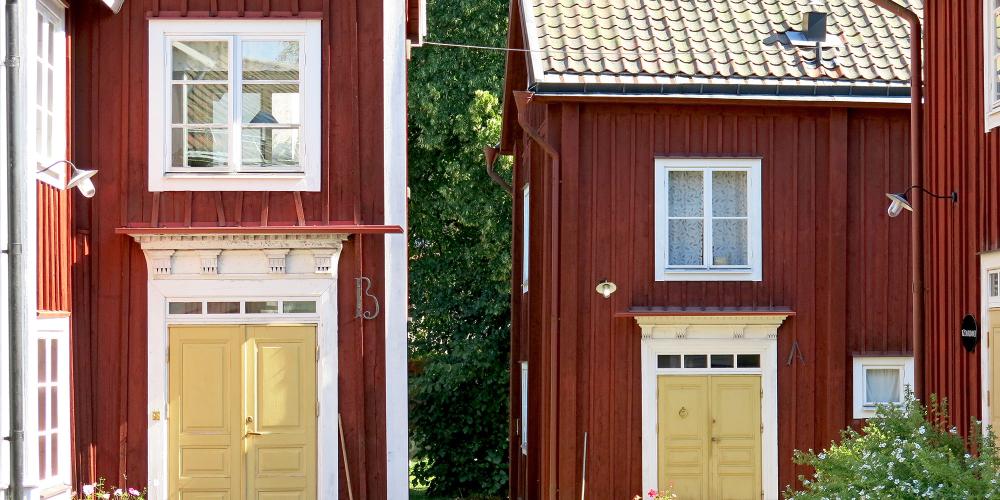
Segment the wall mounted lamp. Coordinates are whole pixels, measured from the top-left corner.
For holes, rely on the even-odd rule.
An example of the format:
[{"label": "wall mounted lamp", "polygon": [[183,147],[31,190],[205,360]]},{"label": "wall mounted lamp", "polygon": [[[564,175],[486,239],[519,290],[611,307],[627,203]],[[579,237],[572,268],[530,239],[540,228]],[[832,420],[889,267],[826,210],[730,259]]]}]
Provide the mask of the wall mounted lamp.
[{"label": "wall mounted lamp", "polygon": [[598,283],[596,287],[596,291],[606,299],[610,298],[610,297],[617,289],[616,284],[605,279]]},{"label": "wall mounted lamp", "polygon": [[69,166],[69,175],[62,178],[69,178],[62,190],[67,190],[75,187],[80,190],[81,194],[88,198],[92,198],[96,192],[96,188],[91,179],[99,171],[95,170],[79,169],[73,162],[66,160],[59,160],[47,166],[36,171],[36,175],[50,170],[56,166],[63,164]]},{"label": "wall mounted lamp", "polygon": [[948,195],[939,195],[934,193],[919,185],[915,185],[900,193],[887,193],[886,195],[891,201],[886,213],[891,217],[897,217],[904,210],[913,211],[913,208],[909,200],[908,195],[912,190],[916,189],[931,197],[938,199],[949,199],[954,203],[958,203],[958,193],[954,191]]}]

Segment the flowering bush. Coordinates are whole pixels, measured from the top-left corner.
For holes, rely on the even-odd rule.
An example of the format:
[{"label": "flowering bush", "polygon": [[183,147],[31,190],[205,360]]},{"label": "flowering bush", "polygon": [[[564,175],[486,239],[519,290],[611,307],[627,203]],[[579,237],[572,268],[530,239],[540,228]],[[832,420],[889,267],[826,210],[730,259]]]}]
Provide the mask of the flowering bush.
[{"label": "flowering bush", "polygon": [[123,500],[146,500],[146,492],[145,488],[141,491],[133,487],[113,488],[110,491],[106,489],[103,477],[95,483],[83,485],[80,492],[82,496],[78,497],[82,500],[102,500],[106,499]]},{"label": "flowering bush", "polygon": [[845,499],[1000,499],[1000,460],[991,428],[984,437],[979,422],[972,421],[970,444],[977,453],[969,453],[966,442],[955,427],[948,428],[947,401],[939,403],[933,395],[927,409],[908,392],[902,405],[880,405],[874,418],[868,420],[862,432],[849,429],[843,431],[841,444],[832,443],[828,449],[819,453],[795,451],[795,464],[808,466],[816,470],[811,477],[800,476],[802,491],[794,491],[790,486],[785,493],[785,498],[798,500]]},{"label": "flowering bush", "polygon": [[[650,489],[647,493],[647,497],[651,500],[673,500],[678,498],[673,488],[673,483],[669,483],[666,489],[658,491],[654,489]],[[642,500],[641,495],[636,495],[633,500]]]}]

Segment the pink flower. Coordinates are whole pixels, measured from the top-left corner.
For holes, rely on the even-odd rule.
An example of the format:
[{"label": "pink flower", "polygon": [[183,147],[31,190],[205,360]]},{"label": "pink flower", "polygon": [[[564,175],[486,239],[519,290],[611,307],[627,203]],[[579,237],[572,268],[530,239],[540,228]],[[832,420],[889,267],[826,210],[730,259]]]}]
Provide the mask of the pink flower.
[{"label": "pink flower", "polygon": [[137,489],[133,488],[129,488],[128,491],[130,495],[135,496],[139,496],[141,493]]},{"label": "pink flower", "polygon": [[650,489],[648,493],[646,494],[651,498],[655,498],[657,495],[657,491],[654,489]]},{"label": "pink flower", "polygon": [[95,493],[96,489],[94,484],[85,484],[82,488],[82,492],[87,496],[93,495]]},{"label": "pink flower", "polygon": [[119,488],[118,488],[113,492],[115,497],[120,497],[124,495],[124,491]]}]

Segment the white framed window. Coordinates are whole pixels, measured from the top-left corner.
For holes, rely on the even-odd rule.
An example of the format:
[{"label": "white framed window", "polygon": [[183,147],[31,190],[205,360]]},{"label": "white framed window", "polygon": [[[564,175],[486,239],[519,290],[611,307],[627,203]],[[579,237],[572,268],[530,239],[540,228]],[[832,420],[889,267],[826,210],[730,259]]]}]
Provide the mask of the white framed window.
[{"label": "white framed window", "polygon": [[901,404],[904,399],[905,391],[913,386],[913,357],[906,357],[855,356],[853,360],[853,410],[854,418],[859,419],[874,417],[878,404]]},{"label": "white framed window", "polygon": [[55,162],[66,159],[67,117],[67,78],[65,16],[65,8],[59,3],[42,0],[35,4],[34,36],[28,38],[35,42],[31,57],[32,65],[29,69],[33,84],[29,86],[32,106],[30,118],[34,123],[35,132],[33,136],[35,164],[38,179],[60,189],[68,182],[67,169],[64,163],[48,169]]},{"label": "white framed window", "polygon": [[528,437],[528,361],[521,361],[520,392],[520,447],[522,455],[527,455]]},{"label": "white framed window", "polygon": [[983,16],[984,22],[984,86],[985,128],[987,132],[1000,125],[1000,0],[983,0],[984,4]]},{"label": "white framed window", "polygon": [[1000,269],[990,270],[987,274],[988,281],[987,286],[988,295],[987,298],[987,304],[989,308],[1000,308]]},{"label": "white framed window", "polygon": [[153,191],[320,191],[321,134],[321,25],[319,20],[212,20],[150,20],[149,27],[149,190]]},{"label": "white framed window", "polygon": [[530,250],[529,242],[530,230],[530,186],[526,184],[522,190],[522,260],[521,287],[522,293],[528,292],[529,274]]},{"label": "white framed window", "polygon": [[762,277],[761,205],[761,160],[757,158],[660,158],[655,161],[655,279],[659,281],[760,281]]},{"label": "white framed window", "polygon": [[38,319],[36,325],[33,378],[35,387],[33,392],[34,400],[32,421],[36,436],[27,444],[36,451],[36,460],[38,485],[42,490],[65,486],[70,484],[69,396],[69,321],[67,317]]}]

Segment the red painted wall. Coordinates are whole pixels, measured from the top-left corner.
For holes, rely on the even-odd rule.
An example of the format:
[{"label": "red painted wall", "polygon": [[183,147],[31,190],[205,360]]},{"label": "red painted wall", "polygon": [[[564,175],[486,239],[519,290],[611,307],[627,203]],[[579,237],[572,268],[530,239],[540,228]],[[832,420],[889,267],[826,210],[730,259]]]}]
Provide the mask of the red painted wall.
[{"label": "red painted wall", "polygon": [[925,186],[939,192],[959,191],[959,205],[927,200],[923,205],[925,237],[926,341],[925,357],[927,390],[949,398],[954,423],[964,430],[972,416],[982,417],[980,390],[980,350],[968,354],[960,345],[959,324],[965,314],[980,316],[979,253],[1000,249],[1000,130],[984,133],[983,72],[983,2],[976,0],[940,0],[927,3],[925,17],[925,117],[926,157]]},{"label": "red painted wall", "polygon": [[38,311],[57,312],[71,312],[70,297],[71,293],[70,268],[73,251],[73,242],[71,238],[70,218],[71,214],[71,191],[61,191],[38,180],[36,187],[37,227],[37,307]]},{"label": "red painted wall", "polygon": [[[530,120],[560,152],[562,162],[556,167],[528,137],[514,129],[515,187],[531,184],[530,286],[527,295],[519,293],[522,230],[520,190],[514,190],[514,287],[511,368],[512,424],[519,415],[519,361],[529,360],[529,453],[525,460],[516,445],[511,448],[512,498],[580,498],[584,431],[588,433],[587,494],[589,498],[629,498],[640,493],[641,455],[640,332],[633,319],[614,316],[639,306],[791,308],[795,313],[779,330],[779,484],[783,488],[804,472],[791,465],[792,450],[824,447],[852,422],[851,354],[910,352],[909,246],[892,243],[908,240],[909,223],[887,217],[885,193],[908,185],[908,110],[751,105],[613,104],[547,101],[530,104]],[[653,159],[658,156],[763,156],[764,278],[762,282],[654,282]],[[618,284],[618,291],[606,301],[593,288],[604,277]],[[806,361],[784,364],[796,340]]]},{"label": "red painted wall", "polygon": [[[271,226],[383,223],[383,158],[382,65],[370,61],[382,61],[382,3],[357,0],[129,0],[116,16],[98,1],[73,1],[70,10],[73,160],[79,165],[98,169],[96,198],[79,203],[74,216],[79,255],[73,266],[75,317],[75,468],[77,481],[91,481],[100,476],[114,482],[126,473],[131,484],[144,482],[147,474],[146,419],[146,264],[138,245],[114,229],[129,226]],[[290,193],[148,193],[147,188],[147,19],[151,17],[240,17],[304,17],[323,19],[323,104],[314,112],[322,113],[323,191],[297,195]],[[358,498],[385,498],[385,462],[384,324],[382,318],[363,322],[353,318],[353,307],[340,307],[340,374],[339,397],[354,496]],[[384,254],[382,235],[354,235],[344,246],[339,265],[339,304],[353,305],[353,279],[362,275],[371,277],[381,295]],[[341,466],[341,488],[346,490],[346,477]]]}]

